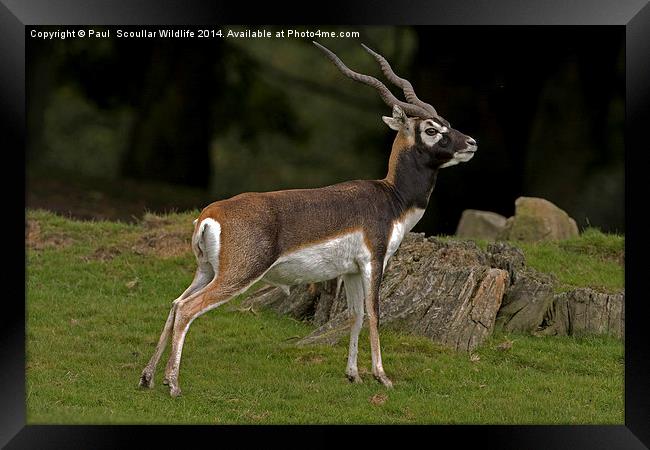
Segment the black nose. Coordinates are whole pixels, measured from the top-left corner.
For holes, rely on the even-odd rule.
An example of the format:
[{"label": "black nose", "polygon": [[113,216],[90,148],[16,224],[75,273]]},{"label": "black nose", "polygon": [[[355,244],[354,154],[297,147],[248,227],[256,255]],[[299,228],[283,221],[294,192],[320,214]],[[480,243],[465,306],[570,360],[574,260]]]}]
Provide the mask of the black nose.
[{"label": "black nose", "polygon": [[477,141],[475,139],[471,138],[470,138],[467,140],[467,144],[472,146],[476,146],[477,145]]}]

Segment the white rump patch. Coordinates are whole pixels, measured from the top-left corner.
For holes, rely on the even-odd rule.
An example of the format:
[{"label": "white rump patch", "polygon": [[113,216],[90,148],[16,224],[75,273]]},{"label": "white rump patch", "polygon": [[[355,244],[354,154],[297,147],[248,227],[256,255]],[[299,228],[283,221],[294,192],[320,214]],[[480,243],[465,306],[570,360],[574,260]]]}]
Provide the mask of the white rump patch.
[{"label": "white rump patch", "polygon": [[199,225],[193,237],[192,246],[199,262],[208,262],[212,267],[216,276],[218,273],[219,264],[220,242],[221,227],[220,223],[210,218],[206,218]]}]

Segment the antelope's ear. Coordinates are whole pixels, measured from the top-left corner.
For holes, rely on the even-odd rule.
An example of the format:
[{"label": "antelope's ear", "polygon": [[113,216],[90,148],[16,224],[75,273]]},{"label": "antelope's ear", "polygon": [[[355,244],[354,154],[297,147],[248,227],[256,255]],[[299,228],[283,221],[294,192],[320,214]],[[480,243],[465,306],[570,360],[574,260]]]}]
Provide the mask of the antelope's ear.
[{"label": "antelope's ear", "polygon": [[407,121],[407,117],[403,110],[398,106],[394,104],[392,113],[392,117],[383,116],[382,118],[385,123],[392,129],[396,131],[401,130],[405,126]]}]

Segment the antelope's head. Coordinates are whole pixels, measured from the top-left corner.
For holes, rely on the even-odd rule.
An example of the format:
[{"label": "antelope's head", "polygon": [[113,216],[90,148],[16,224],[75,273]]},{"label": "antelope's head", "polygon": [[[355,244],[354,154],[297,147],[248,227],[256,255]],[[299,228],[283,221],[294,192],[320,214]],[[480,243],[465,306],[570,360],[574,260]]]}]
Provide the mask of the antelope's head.
[{"label": "antelope's head", "polygon": [[385,103],[392,108],[392,117],[383,116],[384,122],[392,129],[398,132],[393,145],[393,153],[390,160],[395,160],[401,156],[395,153],[408,153],[421,163],[434,169],[449,167],[460,163],[470,161],[477,149],[477,142],[472,138],[451,127],[448,121],[441,117],[436,111],[433,106],[420,100],[415,93],[411,83],[395,74],[387,60],[379,54],[362,44],[365,50],[373,56],[378,62],[384,75],[394,84],[403,90],[407,102],[401,101],[395,97],[385,85],[374,77],[351,71],[333,52],[316,42],[312,42],[321,49],[343,74],[352,79],[370,86],[376,89]]}]

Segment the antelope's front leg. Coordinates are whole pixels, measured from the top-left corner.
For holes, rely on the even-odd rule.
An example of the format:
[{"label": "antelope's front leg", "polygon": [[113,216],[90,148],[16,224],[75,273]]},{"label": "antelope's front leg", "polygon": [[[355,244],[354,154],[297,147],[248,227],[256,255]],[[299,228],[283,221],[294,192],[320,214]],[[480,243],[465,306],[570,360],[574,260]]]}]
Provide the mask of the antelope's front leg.
[{"label": "antelope's front leg", "polygon": [[393,388],[391,380],[385,374],[382,363],[378,326],[379,320],[379,304],[380,286],[383,274],[382,266],[382,262],[374,262],[369,264],[364,273],[365,306],[368,313],[369,333],[370,337],[372,364],[372,372],[375,378],[381,383],[388,388]]},{"label": "antelope's front leg", "polygon": [[347,275],[343,277],[349,314],[351,325],[349,349],[348,361],[346,371],[346,375],[351,382],[356,383],[363,382],[358,373],[357,361],[358,351],[358,337],[363,324],[364,308],[364,301],[363,280],[360,275]]}]

